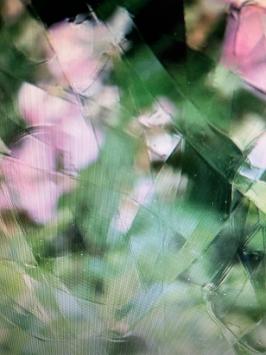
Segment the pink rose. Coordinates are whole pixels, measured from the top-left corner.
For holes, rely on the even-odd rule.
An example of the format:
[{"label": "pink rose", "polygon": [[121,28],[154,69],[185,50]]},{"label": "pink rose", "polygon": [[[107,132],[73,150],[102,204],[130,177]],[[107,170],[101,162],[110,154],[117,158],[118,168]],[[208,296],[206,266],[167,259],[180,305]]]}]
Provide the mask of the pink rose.
[{"label": "pink rose", "polygon": [[257,5],[247,4],[238,9],[232,7],[229,17],[225,37],[224,47],[222,57],[222,63],[226,66],[234,71],[238,74],[249,84],[259,90],[266,92],[266,47],[265,32],[266,8]]}]

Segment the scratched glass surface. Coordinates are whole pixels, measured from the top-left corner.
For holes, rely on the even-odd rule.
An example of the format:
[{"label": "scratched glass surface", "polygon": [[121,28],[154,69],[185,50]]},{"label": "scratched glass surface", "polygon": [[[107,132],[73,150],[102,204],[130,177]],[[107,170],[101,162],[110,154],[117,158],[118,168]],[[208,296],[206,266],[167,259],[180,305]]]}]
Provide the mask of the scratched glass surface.
[{"label": "scratched glass surface", "polygon": [[70,1],[57,7],[51,0],[0,0],[0,174],[0,354],[13,355],[41,354],[84,355],[164,354],[235,355],[266,353],[266,154],[265,107],[266,89],[265,0],[192,0],[185,2],[142,0]]}]

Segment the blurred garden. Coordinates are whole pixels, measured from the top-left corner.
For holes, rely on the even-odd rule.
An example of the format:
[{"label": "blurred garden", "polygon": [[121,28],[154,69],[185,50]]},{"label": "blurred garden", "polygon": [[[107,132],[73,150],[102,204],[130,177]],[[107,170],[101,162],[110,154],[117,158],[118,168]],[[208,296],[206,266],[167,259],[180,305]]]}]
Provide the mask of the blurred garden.
[{"label": "blurred garden", "polygon": [[0,355],[125,355],[130,354],[157,355],[245,355],[266,353],[266,106],[266,0],[163,0],[70,0],[62,4],[49,0],[0,0]]}]

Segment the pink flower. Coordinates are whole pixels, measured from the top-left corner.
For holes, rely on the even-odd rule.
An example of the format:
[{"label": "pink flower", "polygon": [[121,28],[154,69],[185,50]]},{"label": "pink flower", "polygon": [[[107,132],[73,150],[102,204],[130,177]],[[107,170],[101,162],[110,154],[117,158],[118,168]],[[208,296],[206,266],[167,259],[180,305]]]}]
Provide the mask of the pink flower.
[{"label": "pink flower", "polygon": [[79,92],[86,90],[102,79],[99,77],[102,71],[110,68],[110,60],[114,50],[118,51],[120,42],[121,42],[129,26],[129,16],[127,12],[121,8],[115,14],[111,20],[105,24],[98,22],[97,24],[89,21],[85,21],[81,23],[62,22],[54,25],[48,30],[48,35],[51,46],[47,51],[48,57],[52,58],[48,61],[48,65],[51,72],[59,81],[71,86]]},{"label": "pink flower", "polygon": [[93,55],[93,50],[94,32],[92,26],[84,24],[77,24],[66,22],[62,22],[50,28],[49,32],[49,38],[53,51],[55,52],[55,56],[52,60],[48,62],[49,67],[53,75],[60,80],[64,80],[78,91],[82,91],[88,88],[97,78],[102,67],[102,63],[97,57]]},{"label": "pink flower", "polygon": [[33,126],[39,127],[38,131],[43,133],[43,139],[52,146],[56,155],[62,157],[63,168],[69,172],[73,172],[83,168],[94,162],[98,157],[100,146],[102,142],[102,135],[98,130],[94,129],[90,123],[85,121],[82,115],[80,105],[76,102],[71,102],[48,94],[43,90],[26,83],[20,89],[18,102],[20,111],[26,122]]},{"label": "pink flower", "polygon": [[21,141],[18,147],[12,150],[12,156],[3,158],[0,164],[0,169],[4,177],[4,182],[1,186],[0,197],[0,203],[1,209],[14,209],[25,211],[31,219],[38,223],[45,223],[52,219],[56,216],[56,210],[58,199],[62,194],[71,190],[74,185],[72,180],[68,176],[55,172],[55,166],[56,162],[54,158],[54,153],[52,148],[41,140],[36,136],[26,135]]},{"label": "pink flower", "polygon": [[[265,79],[266,75],[266,45],[265,34],[266,8],[259,5],[253,5],[251,2],[238,8],[231,8],[226,31],[224,47],[222,57],[222,63],[226,66],[234,71],[238,74],[250,85],[266,93],[266,83]],[[235,6],[239,6],[238,2],[234,3]]]}]

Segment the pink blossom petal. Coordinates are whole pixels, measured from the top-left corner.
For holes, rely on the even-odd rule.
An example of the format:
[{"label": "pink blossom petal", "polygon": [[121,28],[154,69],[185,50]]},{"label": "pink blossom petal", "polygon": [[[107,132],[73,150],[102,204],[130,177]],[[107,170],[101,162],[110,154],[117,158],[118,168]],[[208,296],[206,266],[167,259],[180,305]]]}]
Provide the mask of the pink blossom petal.
[{"label": "pink blossom petal", "polygon": [[42,139],[42,135],[37,134],[35,135],[28,135],[23,137],[18,143],[16,148],[14,148],[12,153],[13,157],[19,160],[24,165],[22,166],[33,167],[37,170],[42,171],[51,171],[55,169],[55,162],[54,151],[52,147],[46,144]]},{"label": "pink blossom petal", "polygon": [[18,97],[18,106],[21,113],[23,117],[29,125],[35,126],[36,125],[40,125],[56,123],[62,116],[70,114],[73,112],[77,112],[78,109],[75,104],[72,103],[55,96],[50,95],[45,91],[33,85],[25,83],[21,86]]},{"label": "pink blossom petal", "polygon": [[84,168],[95,161],[99,154],[100,146],[102,142],[102,135],[98,131],[94,130],[92,126],[86,123],[80,115],[75,116],[77,117],[65,117],[62,121],[61,125],[53,127],[53,143],[56,149],[60,152],[63,157],[63,166],[66,171],[75,171]]},{"label": "pink blossom petal", "polygon": [[[40,223],[46,223],[56,217],[56,208],[58,199],[60,195],[56,183],[46,178],[42,181],[25,181],[20,187],[20,201],[19,206],[28,213],[28,214],[35,222]],[[23,193],[21,191],[23,188]]]}]

